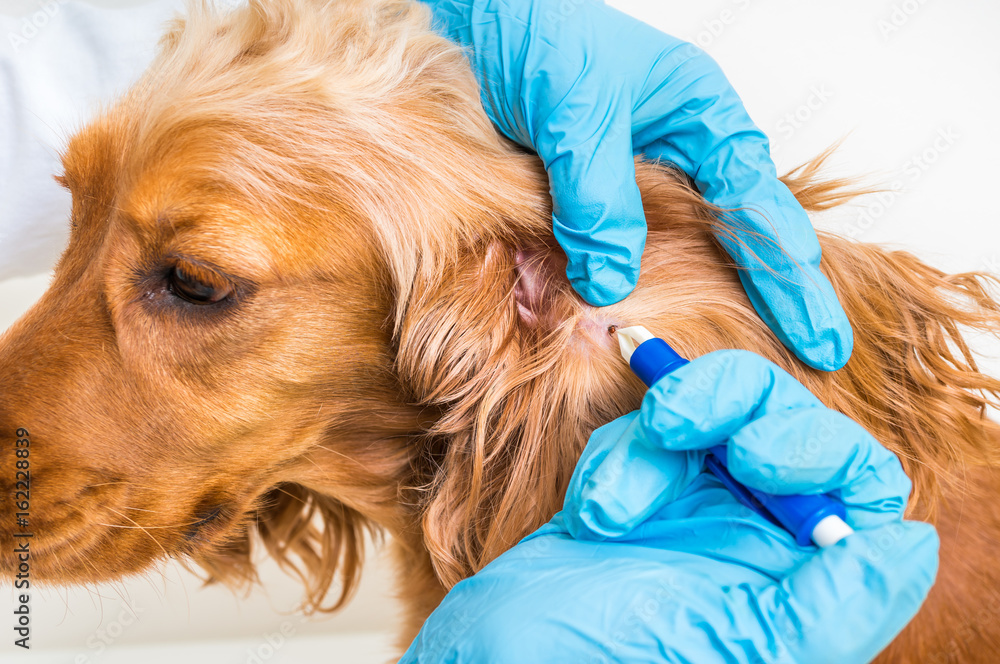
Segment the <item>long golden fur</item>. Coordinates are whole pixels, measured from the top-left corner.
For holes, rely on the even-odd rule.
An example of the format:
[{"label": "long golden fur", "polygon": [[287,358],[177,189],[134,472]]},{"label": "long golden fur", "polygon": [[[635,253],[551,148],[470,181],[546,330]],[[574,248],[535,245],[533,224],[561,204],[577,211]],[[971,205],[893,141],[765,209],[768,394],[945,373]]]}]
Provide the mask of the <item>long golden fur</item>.
[{"label": "long golden fur", "polygon": [[[0,339],[0,431],[30,430],[35,576],[63,584],[94,581],[140,572],[167,555],[193,560],[218,581],[252,581],[251,548],[259,543],[305,582],[307,607],[331,611],[346,602],[359,574],[366,531],[391,534],[407,616],[400,642],[407,642],[450,586],[479,569],[554,514],[590,431],[638,406],[643,388],[617,357],[608,326],[641,323],[692,357],[720,348],[745,348],[763,354],[788,370],[829,405],[856,419],[899,456],[914,483],[910,515],[936,521],[943,539],[940,578],[917,619],[883,656],[889,661],[991,661],[1000,644],[996,614],[1000,573],[991,558],[1000,534],[995,467],[1000,430],[984,411],[1000,394],[1000,381],[980,372],[961,334],[968,329],[998,333],[1000,309],[987,274],[946,275],[912,256],[822,233],[825,269],[852,321],[857,340],[851,362],[835,374],[810,370],[785,350],[755,313],[712,232],[731,233],[725,214],[704,203],[686,178],[661,165],[636,161],[650,231],[635,293],[619,304],[598,309],[584,305],[564,279],[561,253],[552,240],[547,179],[537,159],[498,136],[480,105],[477,85],[461,50],[430,30],[428,9],[408,0],[254,0],[247,9],[225,14],[194,2],[189,20],[175,20],[153,65],[126,95],[74,136],[64,156],[63,182],[73,193],[73,232],[48,293]],[[808,210],[823,209],[849,196],[835,183],[817,182],[815,163],[784,179]],[[216,305],[189,304],[167,286],[176,265],[206,283],[231,286],[233,295]],[[13,569],[9,529],[3,529],[2,569]],[[342,591],[326,606],[327,589],[339,581]],[[12,468],[11,445],[3,445],[4,468]]]}]

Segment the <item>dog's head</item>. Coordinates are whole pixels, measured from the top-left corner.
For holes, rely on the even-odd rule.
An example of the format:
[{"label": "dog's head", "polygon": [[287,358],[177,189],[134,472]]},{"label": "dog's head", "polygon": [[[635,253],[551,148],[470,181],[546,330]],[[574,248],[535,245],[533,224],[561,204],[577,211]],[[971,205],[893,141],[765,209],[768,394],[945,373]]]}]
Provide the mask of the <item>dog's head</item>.
[{"label": "dog's head", "polygon": [[[199,5],[171,27],[151,68],[126,95],[70,139],[60,182],[72,192],[72,234],[47,294],[0,339],[0,429],[3,433],[4,486],[13,487],[17,429],[30,479],[29,529],[34,532],[34,576],[68,584],[136,573],[165,555],[190,555],[220,579],[250,573],[248,523],[279,558],[297,556],[314,575],[313,600],[319,602],[339,560],[351,577],[360,552],[362,526],[372,522],[398,533],[432,531],[454,543],[470,527],[489,530],[479,505],[504,496],[492,478],[439,476],[449,454],[482,459],[500,449],[481,449],[485,430],[466,435],[461,451],[444,442],[474,421],[494,427],[497,416],[484,401],[496,381],[523,381],[552,367],[553,357],[527,369],[518,362],[524,348],[580,313],[565,284],[564,311],[538,309],[544,275],[538,251],[517,253],[518,245],[544,245],[550,221],[544,173],[535,160],[498,137],[481,107],[475,82],[462,51],[430,30],[427,9],[411,1],[263,1],[226,16]],[[446,544],[439,551],[453,581],[470,566]],[[532,479],[552,494],[566,478]],[[551,507],[547,501],[521,520],[535,522]],[[428,496],[445,496],[435,513],[427,517]],[[591,321],[588,334],[601,336],[605,323]],[[4,568],[12,569],[11,547],[4,545]],[[313,530],[316,511],[330,532]],[[501,543],[521,535],[519,522]],[[497,425],[513,437],[514,421]]]}]

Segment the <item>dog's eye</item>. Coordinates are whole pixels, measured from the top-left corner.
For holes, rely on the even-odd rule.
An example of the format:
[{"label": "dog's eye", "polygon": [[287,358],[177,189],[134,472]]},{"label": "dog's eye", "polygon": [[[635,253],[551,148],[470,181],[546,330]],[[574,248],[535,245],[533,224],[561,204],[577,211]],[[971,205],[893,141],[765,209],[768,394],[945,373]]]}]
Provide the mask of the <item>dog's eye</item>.
[{"label": "dog's eye", "polygon": [[226,298],[233,290],[232,285],[227,283],[220,277],[204,270],[188,267],[173,266],[168,276],[168,280],[171,290],[179,297],[195,304],[214,304]]}]

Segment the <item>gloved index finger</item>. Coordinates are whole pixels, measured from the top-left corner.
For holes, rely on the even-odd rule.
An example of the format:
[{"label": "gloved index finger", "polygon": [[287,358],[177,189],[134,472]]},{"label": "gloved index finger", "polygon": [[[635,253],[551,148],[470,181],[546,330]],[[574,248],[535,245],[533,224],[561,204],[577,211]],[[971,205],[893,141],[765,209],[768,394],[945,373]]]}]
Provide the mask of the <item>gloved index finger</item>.
[{"label": "gloved index finger", "polygon": [[764,416],[751,422],[733,435],[728,444],[728,470],[739,482],[771,495],[830,493],[847,508],[847,522],[854,528],[871,528],[902,518],[912,485],[896,456],[876,441],[862,426],[840,413],[827,409],[804,408]]},{"label": "gloved index finger", "polygon": [[673,163],[692,177],[705,198],[718,207],[738,211],[728,214],[736,238],[720,233],[717,238],[741,268],[739,275],[754,307],[776,335],[806,363],[826,371],[842,367],[853,350],[853,332],[831,285],[820,270],[821,248],[808,216],[787,187],[778,179],[766,135],[755,125],[716,61],[692,44],[683,44],[663,53],[650,75],[641,101],[633,111],[634,144],[649,157]]},{"label": "gloved index finger", "polygon": [[741,484],[775,495],[833,493],[848,508],[848,521],[853,527],[867,528],[900,519],[912,486],[896,457],[853,420],[826,407],[792,376],[760,356],[744,351],[721,351],[704,356],[664,377],[646,393],[640,415],[643,438],[650,446],[675,451],[705,449],[725,443],[728,470]]},{"label": "gloved index finger", "polygon": [[553,234],[568,257],[566,276],[580,295],[593,306],[604,306],[620,301],[630,293],[637,282],[646,238],[646,218],[635,174],[632,134],[634,95],[653,56],[641,50],[630,58],[621,57],[621,44],[646,45],[651,27],[635,20],[626,20],[614,9],[597,3],[567,16],[558,31],[564,38],[553,41],[542,39],[528,48],[528,61],[535,75],[522,88],[525,122],[532,128],[531,145],[542,159],[548,173],[553,204]]},{"label": "gloved index finger", "polygon": [[642,430],[650,445],[674,450],[705,449],[725,442],[737,431],[753,420],[767,414],[805,407],[823,408],[822,403],[806,388],[781,368],[762,357],[747,351],[727,350],[714,352],[697,359],[662,378],[647,391],[642,403],[640,419]]},{"label": "gloved index finger", "polygon": [[553,205],[553,233],[568,258],[566,276],[579,294],[592,305],[605,306],[620,301],[630,293],[637,282],[647,234],[646,220],[641,197],[636,181],[630,130],[631,117],[628,101],[576,90],[575,94],[588,102],[562,105],[548,120],[537,140],[537,149],[547,168]]},{"label": "gloved index finger", "polygon": [[823,407],[807,389],[775,365],[757,355],[743,351],[720,351],[700,358],[659,380],[647,393],[640,410],[597,430],[592,436],[572,478],[564,504],[563,521],[570,534],[579,539],[605,539],[626,535],[666,504],[676,500],[702,470],[705,450],[724,441],[758,415],[805,406]]}]

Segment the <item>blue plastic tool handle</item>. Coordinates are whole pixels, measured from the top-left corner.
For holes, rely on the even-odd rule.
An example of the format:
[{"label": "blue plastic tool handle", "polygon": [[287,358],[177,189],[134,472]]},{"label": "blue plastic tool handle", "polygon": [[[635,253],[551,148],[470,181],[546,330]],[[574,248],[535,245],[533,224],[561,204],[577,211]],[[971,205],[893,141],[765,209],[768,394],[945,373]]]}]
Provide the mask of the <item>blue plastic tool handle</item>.
[{"label": "blue plastic tool handle", "polygon": [[[707,467],[740,502],[775,524],[783,527],[791,533],[800,546],[812,545],[812,533],[818,523],[827,516],[836,515],[842,519],[846,518],[846,509],[839,501],[827,495],[773,495],[746,486],[736,480],[727,470],[727,445],[717,445],[710,449],[705,461]],[[632,354],[629,363],[634,373],[649,387],[665,376],[688,362],[662,339],[652,338],[641,343]]]}]

